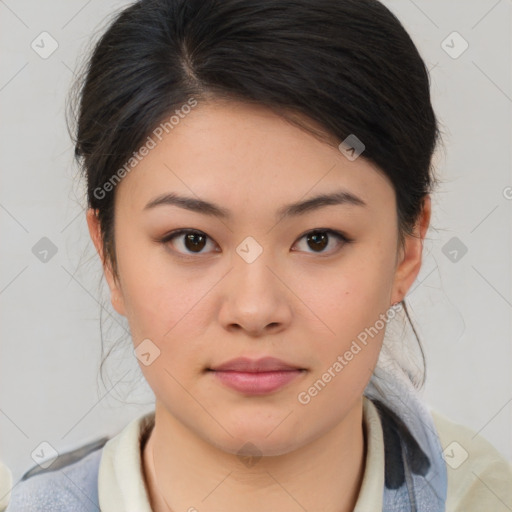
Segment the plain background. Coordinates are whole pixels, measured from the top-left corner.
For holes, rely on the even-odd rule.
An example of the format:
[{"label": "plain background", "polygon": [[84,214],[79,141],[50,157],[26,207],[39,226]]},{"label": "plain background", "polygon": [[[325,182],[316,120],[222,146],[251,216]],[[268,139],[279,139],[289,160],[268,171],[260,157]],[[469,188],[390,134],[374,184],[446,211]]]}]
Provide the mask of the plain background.
[{"label": "plain background", "polygon": [[[0,67],[1,152],[0,225],[3,241],[0,245],[0,333],[1,339],[0,458],[12,468],[14,482],[35,463],[30,455],[45,441],[61,453],[104,435],[114,435],[133,418],[152,409],[153,396],[140,371],[126,336],[127,322],[113,311],[85,221],[85,200],[65,122],[65,102],[80,56],[106,25],[106,18],[128,2],[101,0],[54,1],[0,0],[0,42],[3,52]],[[387,0],[383,2],[397,15],[416,43],[431,73],[433,102],[444,132],[445,150],[437,154],[437,173],[444,182],[433,197],[433,218],[425,248],[423,269],[406,298],[426,352],[428,373],[424,396],[430,406],[488,439],[506,457],[512,461],[511,230],[511,137],[512,129],[511,26],[512,0]],[[101,353],[101,324],[105,347],[124,335],[126,349],[114,353],[107,363],[105,385],[98,376]],[[47,32],[59,46],[49,58],[42,58],[30,45],[44,37],[47,51],[52,41],[41,32]],[[43,263],[32,250],[46,236],[57,251]],[[453,57],[465,40],[470,45],[461,56]]]}]

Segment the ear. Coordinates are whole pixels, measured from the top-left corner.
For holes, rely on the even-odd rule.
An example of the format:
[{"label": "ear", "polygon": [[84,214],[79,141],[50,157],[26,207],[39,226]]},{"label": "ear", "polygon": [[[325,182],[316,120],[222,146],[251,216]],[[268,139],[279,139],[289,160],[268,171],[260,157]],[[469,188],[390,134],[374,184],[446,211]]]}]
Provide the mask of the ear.
[{"label": "ear", "polygon": [[100,257],[107,282],[110,289],[112,307],[121,315],[125,316],[125,309],[122,291],[118,282],[115,278],[110,264],[105,258],[103,247],[103,243],[101,235],[101,227],[100,222],[97,216],[97,211],[91,208],[88,208],[86,216],[87,222],[90,235],[96,249]]},{"label": "ear", "polygon": [[422,261],[423,243],[430,223],[431,213],[431,197],[428,195],[424,198],[422,210],[414,229],[414,236],[408,235],[406,238],[403,250],[400,246],[400,255],[398,260],[396,269],[392,295],[392,304],[402,301],[411,286],[415,280],[421,268]]}]

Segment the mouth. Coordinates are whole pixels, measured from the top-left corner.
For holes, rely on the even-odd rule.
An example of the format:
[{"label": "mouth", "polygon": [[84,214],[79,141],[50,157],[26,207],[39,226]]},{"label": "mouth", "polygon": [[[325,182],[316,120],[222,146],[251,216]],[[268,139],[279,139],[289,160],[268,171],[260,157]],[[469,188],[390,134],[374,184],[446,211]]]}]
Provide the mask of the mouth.
[{"label": "mouth", "polygon": [[241,357],[227,361],[221,364],[207,369],[211,371],[232,371],[248,373],[280,372],[287,371],[301,371],[306,369],[294,364],[283,361],[273,357],[265,357],[258,359],[253,359]]},{"label": "mouth", "polygon": [[252,395],[258,395],[270,393],[283,387],[298,377],[308,373],[307,369],[283,361],[272,357],[266,357],[256,360],[245,358],[239,358],[228,361],[212,368],[208,368],[207,371],[212,374],[223,384],[241,393]]}]

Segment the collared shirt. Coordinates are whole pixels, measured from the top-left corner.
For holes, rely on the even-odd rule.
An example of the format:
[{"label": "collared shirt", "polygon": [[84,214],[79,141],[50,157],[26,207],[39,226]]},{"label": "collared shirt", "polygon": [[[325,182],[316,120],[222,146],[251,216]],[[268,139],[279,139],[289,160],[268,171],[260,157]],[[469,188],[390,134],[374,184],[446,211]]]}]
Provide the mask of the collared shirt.
[{"label": "collared shirt", "polygon": [[[445,512],[512,512],[512,467],[487,440],[470,429],[455,423],[435,411],[431,411],[445,455],[448,475],[448,493]],[[142,440],[154,424],[154,411],[133,420],[118,434],[107,442],[103,449],[98,476],[98,493],[101,512],[152,512],[144,478],[141,445]],[[382,501],[384,482],[384,440],[379,414],[371,401],[363,396],[363,423],[366,434],[367,449],[363,479],[354,512],[374,512],[382,510]]]}]

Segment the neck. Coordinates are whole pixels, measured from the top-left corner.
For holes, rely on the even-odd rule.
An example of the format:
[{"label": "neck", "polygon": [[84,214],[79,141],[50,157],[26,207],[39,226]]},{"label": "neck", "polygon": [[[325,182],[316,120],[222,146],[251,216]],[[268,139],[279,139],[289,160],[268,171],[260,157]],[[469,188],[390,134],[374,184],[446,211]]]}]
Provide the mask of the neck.
[{"label": "neck", "polygon": [[320,437],[290,452],[277,456],[263,456],[258,459],[242,459],[236,454],[228,453],[205,441],[172,416],[158,402],[155,411],[155,425],[143,449],[143,467],[152,510],[156,512],[196,511],[207,512],[222,510],[228,512],[243,510],[247,512],[258,512],[265,510],[280,512],[311,510],[321,510],[325,512],[351,512],[356,503],[364,472],[366,454],[365,439],[362,417],[362,398],[342,421]]}]

